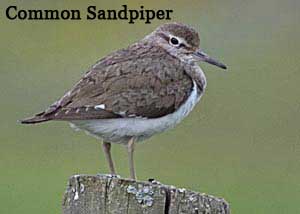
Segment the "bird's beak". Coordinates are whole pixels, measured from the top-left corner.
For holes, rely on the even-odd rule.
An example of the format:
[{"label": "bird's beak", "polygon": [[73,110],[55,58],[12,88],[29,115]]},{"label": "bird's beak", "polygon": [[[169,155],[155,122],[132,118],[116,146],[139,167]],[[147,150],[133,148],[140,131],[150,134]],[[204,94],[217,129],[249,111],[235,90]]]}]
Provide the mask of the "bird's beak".
[{"label": "bird's beak", "polygon": [[219,67],[223,69],[227,69],[226,65],[225,65],[222,63],[211,57],[205,53],[200,49],[199,49],[194,52],[194,55],[198,61],[203,61],[208,63]]}]

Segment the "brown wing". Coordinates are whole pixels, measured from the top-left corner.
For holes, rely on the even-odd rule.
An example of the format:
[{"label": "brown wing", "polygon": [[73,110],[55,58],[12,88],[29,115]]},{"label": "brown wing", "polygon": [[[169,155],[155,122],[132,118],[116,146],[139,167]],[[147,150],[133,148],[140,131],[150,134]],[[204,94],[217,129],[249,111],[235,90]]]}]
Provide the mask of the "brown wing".
[{"label": "brown wing", "polygon": [[101,60],[89,70],[86,74],[74,87],[59,100],[49,107],[49,109],[39,115],[51,120],[73,120],[96,119],[102,119],[124,117],[138,117],[155,118],[163,116],[173,112],[186,100],[190,93],[192,88],[192,81],[185,71],[184,66],[180,61],[168,54],[162,49],[158,47],[152,47],[146,46],[142,48],[140,43],[139,45],[134,45],[126,49],[118,51]]}]

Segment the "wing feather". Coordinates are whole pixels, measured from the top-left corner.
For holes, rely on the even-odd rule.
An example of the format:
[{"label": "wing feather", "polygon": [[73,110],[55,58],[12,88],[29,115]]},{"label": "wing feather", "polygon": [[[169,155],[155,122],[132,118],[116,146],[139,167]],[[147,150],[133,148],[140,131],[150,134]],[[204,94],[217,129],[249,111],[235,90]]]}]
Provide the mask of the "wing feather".
[{"label": "wing feather", "polygon": [[[95,64],[75,86],[60,99],[49,107],[49,108],[37,117],[49,120],[75,120],[98,119],[103,119],[123,117],[136,117],[157,118],[174,112],[187,99],[191,92],[192,88],[192,81],[185,71],[185,65],[176,58],[166,53],[162,48],[150,46],[141,47],[141,44],[135,44],[128,48],[113,53],[102,59]],[[103,108],[95,108],[95,106],[102,106]]]}]

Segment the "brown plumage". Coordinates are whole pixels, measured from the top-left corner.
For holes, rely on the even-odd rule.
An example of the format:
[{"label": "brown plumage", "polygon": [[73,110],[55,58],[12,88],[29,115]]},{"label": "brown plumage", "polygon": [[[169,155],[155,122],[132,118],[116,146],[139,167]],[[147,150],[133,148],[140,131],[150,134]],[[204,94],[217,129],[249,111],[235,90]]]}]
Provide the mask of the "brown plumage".
[{"label": "brown plumage", "polygon": [[196,62],[204,61],[222,68],[226,69],[225,65],[208,56],[199,47],[200,41],[198,33],[192,28],[186,25],[177,23],[169,23],[161,26],[143,39],[127,48],[114,52],[98,61],[95,65],[91,67],[78,83],[68,92],[54,103],[47,109],[31,118],[20,121],[25,124],[39,123],[51,120],[69,121],[73,127],[84,130],[95,137],[103,139],[103,148],[109,164],[111,174],[116,174],[110,151],[111,143],[121,143],[127,145],[128,151],[131,178],[135,179],[133,156],[135,142],[142,141],[156,134],[173,127],[186,117],[203,95],[206,85],[206,77]]},{"label": "brown plumage", "polygon": [[[181,61],[166,53],[164,49],[146,43],[142,44],[135,44],[127,48],[113,53],[102,59],[92,67],[80,81],[67,93],[45,111],[36,115],[32,118],[23,120],[22,123],[36,123],[51,120],[72,120],[95,119],[105,119],[123,117],[136,117],[157,118],[173,112],[187,99],[192,87],[192,80],[185,72],[185,67]],[[95,109],[96,105],[104,105],[106,109]]]}]

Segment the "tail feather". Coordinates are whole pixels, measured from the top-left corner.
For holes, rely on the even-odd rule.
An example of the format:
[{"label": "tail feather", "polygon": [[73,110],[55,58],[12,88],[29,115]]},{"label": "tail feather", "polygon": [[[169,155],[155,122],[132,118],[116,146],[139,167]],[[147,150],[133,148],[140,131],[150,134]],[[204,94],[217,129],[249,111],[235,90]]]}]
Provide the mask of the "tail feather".
[{"label": "tail feather", "polygon": [[45,115],[41,113],[39,114],[38,114],[30,118],[28,118],[18,121],[22,124],[32,124],[44,122],[51,120],[51,118],[43,116]]}]

